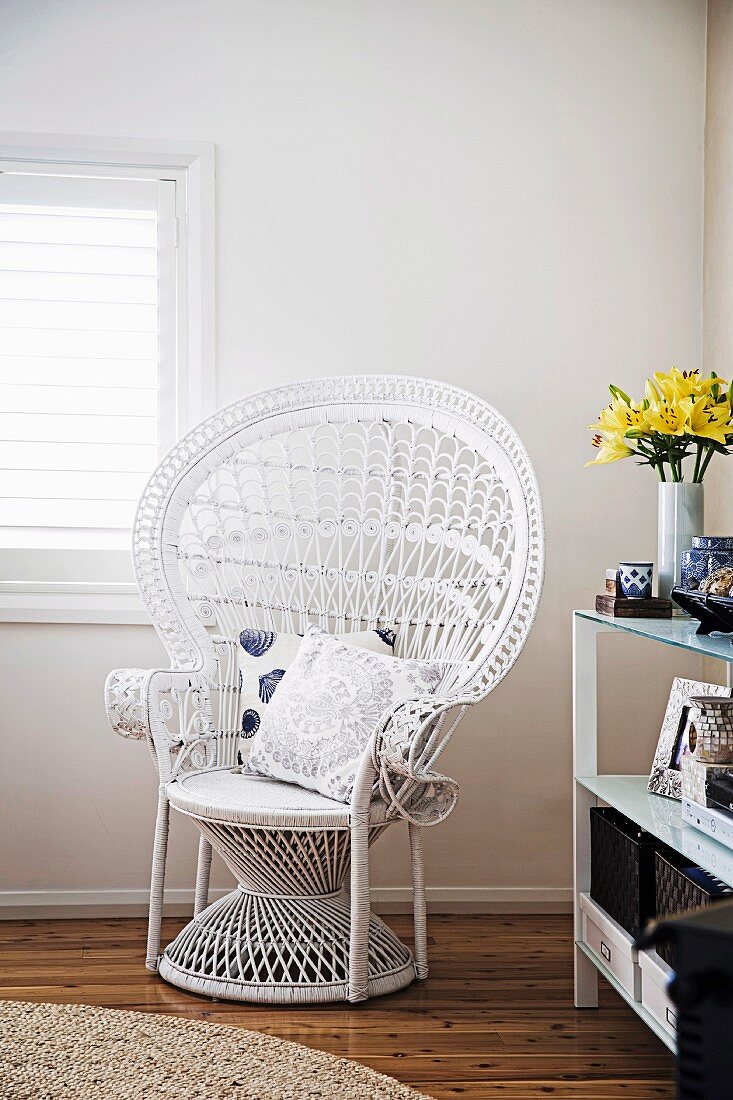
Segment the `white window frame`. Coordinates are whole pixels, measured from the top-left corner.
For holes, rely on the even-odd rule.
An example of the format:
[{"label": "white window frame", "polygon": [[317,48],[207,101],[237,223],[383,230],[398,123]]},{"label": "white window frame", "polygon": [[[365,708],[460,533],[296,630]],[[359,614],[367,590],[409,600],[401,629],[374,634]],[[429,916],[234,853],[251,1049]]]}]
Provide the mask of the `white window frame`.
[{"label": "white window frame", "polygon": [[[186,320],[179,327],[181,381],[177,401],[179,432],[186,431],[214,410],[215,380],[215,149],[213,143],[166,141],[6,132],[0,132],[0,161],[42,172],[74,166],[99,175],[114,175],[116,169],[139,170],[141,174],[176,180],[176,214],[179,224],[185,224],[185,249],[178,250],[178,300]],[[134,584],[88,584],[81,582],[44,583],[0,579],[0,621],[35,622],[148,622]]]}]

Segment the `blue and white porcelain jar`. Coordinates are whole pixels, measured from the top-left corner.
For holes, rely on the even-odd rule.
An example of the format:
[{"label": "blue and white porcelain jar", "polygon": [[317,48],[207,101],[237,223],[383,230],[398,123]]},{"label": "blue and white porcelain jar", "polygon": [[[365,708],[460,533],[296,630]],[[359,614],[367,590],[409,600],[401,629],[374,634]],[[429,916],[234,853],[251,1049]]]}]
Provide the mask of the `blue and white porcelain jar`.
[{"label": "blue and white porcelain jar", "polygon": [[720,568],[733,568],[733,537],[707,536],[695,536],[692,540],[692,549],[682,553],[680,557],[680,583],[683,588],[695,590],[710,573]]}]

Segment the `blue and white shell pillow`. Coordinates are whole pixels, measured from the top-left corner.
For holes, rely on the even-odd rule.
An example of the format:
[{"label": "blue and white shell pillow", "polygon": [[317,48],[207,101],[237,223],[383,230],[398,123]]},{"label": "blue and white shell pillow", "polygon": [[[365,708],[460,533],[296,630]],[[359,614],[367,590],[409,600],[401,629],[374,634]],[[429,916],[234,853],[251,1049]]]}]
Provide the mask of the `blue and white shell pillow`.
[{"label": "blue and white shell pillow", "polygon": [[[282,633],[256,628],[244,628],[239,635],[239,674],[241,706],[241,729],[243,738],[251,738],[257,733],[264,713],[284,675],[295,659],[303,639],[302,634]],[[385,630],[370,630],[333,635],[340,640],[382,655],[392,656],[394,651],[395,634]]]}]

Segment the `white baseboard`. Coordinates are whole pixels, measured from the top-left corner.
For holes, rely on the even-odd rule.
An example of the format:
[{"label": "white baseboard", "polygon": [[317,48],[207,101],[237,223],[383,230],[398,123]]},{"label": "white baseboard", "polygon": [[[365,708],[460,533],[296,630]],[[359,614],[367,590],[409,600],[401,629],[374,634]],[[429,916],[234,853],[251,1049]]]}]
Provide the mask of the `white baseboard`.
[{"label": "white baseboard", "polygon": [[[532,887],[451,887],[427,886],[426,893],[428,911],[435,913],[567,913],[572,911],[573,895],[572,888]],[[385,913],[408,912],[412,910],[412,891],[410,887],[374,887],[371,892],[372,901],[376,911]]]},{"label": "white baseboard", "polygon": [[[149,891],[144,889],[125,889],[25,891],[0,891],[0,920],[41,918],[104,917],[116,916],[125,917],[147,915]],[[193,907],[194,893],[192,889],[166,889],[164,910],[167,915],[184,915],[191,912]],[[211,888],[209,900],[214,901],[229,891],[224,888]]]},{"label": "white baseboard", "polygon": [[[147,914],[148,894],[146,889],[104,889],[100,890],[44,891],[0,891],[0,920],[8,919],[134,916]],[[433,887],[426,888],[428,911],[435,913],[570,913],[572,906],[572,890],[568,888],[502,887]],[[410,887],[376,887],[371,891],[375,910],[384,913],[410,912],[412,903],[412,893]],[[193,905],[193,891],[189,889],[168,889],[165,896],[165,912],[169,915],[184,915],[191,912]],[[210,897],[211,902],[229,891],[225,888],[211,888]]]}]

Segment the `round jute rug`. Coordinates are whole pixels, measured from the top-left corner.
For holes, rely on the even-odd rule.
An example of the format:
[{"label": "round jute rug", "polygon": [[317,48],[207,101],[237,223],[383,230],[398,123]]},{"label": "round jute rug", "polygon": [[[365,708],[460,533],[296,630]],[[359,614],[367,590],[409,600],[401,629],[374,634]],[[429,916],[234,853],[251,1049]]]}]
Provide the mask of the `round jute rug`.
[{"label": "round jute rug", "polygon": [[361,1065],[264,1034],[166,1016],[82,1006],[0,1002],[0,1096],[5,1100],[166,1100],[404,1100],[429,1100],[425,1096]]}]

